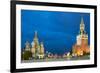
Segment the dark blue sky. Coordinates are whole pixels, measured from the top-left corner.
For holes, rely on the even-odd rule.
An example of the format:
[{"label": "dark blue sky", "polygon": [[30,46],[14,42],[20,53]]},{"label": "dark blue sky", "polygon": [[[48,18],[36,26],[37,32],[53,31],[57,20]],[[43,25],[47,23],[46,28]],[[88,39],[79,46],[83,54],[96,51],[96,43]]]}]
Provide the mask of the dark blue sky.
[{"label": "dark blue sky", "polygon": [[83,13],[67,12],[61,12],[49,11],[45,11],[29,10],[21,10],[21,47],[22,49],[25,45],[25,42],[28,41],[31,43],[33,41],[34,35],[34,31],[37,31],[38,33],[39,42],[44,42],[45,51],[48,51],[56,54],[56,53],[58,54],[62,54],[71,50],[72,46],[72,45],[76,43],[76,36],[77,36],[79,32],[79,28],[82,15],[84,20],[85,25],[85,29],[88,35],[89,42],[90,44],[90,14],[88,13]]}]

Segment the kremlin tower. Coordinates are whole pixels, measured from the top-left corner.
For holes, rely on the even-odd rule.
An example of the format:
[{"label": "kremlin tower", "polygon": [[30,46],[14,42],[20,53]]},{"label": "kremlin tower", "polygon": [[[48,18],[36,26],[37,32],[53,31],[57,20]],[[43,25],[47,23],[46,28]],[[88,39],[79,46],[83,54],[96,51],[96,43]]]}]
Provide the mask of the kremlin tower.
[{"label": "kremlin tower", "polygon": [[84,21],[83,18],[81,18],[80,29],[79,33],[76,38],[77,40],[75,41],[77,41],[75,45],[73,47],[72,52],[74,56],[82,56],[82,55],[90,53],[90,49],[88,45],[88,35],[86,34]]}]

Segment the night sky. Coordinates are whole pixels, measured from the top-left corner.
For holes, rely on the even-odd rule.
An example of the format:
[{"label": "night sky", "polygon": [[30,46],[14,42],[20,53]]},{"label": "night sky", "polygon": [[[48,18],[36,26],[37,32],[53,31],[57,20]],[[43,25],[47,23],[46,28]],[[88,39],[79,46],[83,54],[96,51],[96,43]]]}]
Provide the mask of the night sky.
[{"label": "night sky", "polygon": [[28,43],[32,43],[34,36],[34,32],[37,31],[39,40],[39,42],[43,42],[44,44],[45,51],[47,51],[51,52],[55,54],[62,54],[66,52],[69,52],[71,49],[73,44],[74,45],[76,42],[76,37],[79,33],[79,29],[81,18],[82,17],[83,17],[85,25],[85,29],[88,35],[89,42],[88,42],[90,45],[90,14],[88,13],[84,13],[68,12],[60,12],[50,11],[46,11],[30,10],[21,10],[21,48],[24,48],[25,46],[25,42],[28,41],[30,42]]}]

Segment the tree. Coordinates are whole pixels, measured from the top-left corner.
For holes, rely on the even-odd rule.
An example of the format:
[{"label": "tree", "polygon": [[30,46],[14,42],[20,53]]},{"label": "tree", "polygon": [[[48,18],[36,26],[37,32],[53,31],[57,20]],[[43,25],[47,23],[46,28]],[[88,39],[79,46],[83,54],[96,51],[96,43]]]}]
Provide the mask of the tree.
[{"label": "tree", "polygon": [[24,53],[22,55],[22,59],[24,60],[28,60],[32,57],[32,53],[29,51],[24,51]]}]

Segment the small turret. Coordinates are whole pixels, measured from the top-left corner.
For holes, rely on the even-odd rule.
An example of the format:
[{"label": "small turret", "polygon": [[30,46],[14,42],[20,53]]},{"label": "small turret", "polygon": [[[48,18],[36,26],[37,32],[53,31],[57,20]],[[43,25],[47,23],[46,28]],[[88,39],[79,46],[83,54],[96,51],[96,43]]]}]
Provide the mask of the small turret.
[{"label": "small turret", "polygon": [[30,43],[27,41],[26,40],[25,47],[25,51],[30,51]]},{"label": "small turret", "polygon": [[40,47],[40,53],[43,54],[44,54],[44,47],[43,42],[41,42]]}]

